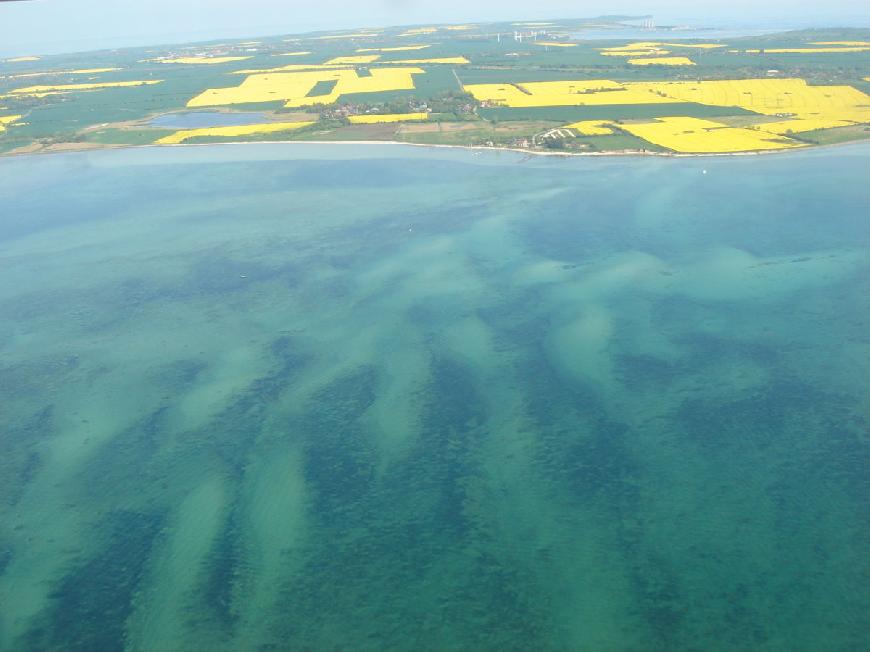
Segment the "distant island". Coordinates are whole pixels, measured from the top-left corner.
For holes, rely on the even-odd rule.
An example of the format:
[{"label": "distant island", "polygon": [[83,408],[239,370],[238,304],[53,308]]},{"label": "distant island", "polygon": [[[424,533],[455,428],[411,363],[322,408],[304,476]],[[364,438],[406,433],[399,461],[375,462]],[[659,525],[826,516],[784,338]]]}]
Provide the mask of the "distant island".
[{"label": "distant island", "polygon": [[594,154],[725,154],[776,151],[861,140],[870,138],[870,29],[842,28],[727,36],[714,29],[693,30],[680,26],[656,26],[648,16],[605,16],[588,19],[397,27],[47,56],[27,54],[0,61],[0,155],[107,147],[265,141],[383,142],[520,149],[535,153]]}]

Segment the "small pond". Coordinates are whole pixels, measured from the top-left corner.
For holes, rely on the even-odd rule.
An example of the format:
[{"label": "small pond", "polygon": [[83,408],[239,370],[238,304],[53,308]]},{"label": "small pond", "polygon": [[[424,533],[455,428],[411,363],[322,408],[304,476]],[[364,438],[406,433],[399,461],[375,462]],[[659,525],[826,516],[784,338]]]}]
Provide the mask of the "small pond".
[{"label": "small pond", "polygon": [[211,111],[196,111],[192,112],[174,113],[155,117],[148,126],[177,129],[187,129],[255,124],[266,121],[265,114],[261,112],[234,113]]}]

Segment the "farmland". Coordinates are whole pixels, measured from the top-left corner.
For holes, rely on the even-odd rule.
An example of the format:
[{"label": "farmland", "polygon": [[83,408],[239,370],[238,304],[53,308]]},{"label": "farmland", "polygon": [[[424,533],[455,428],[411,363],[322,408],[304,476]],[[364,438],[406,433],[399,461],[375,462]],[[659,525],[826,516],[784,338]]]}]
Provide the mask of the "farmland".
[{"label": "farmland", "polygon": [[727,152],[773,150],[801,146],[800,143],[760,130],[746,128],[730,127],[725,124],[696,118],[682,117],[661,118],[652,122],[624,124],[620,127],[633,135],[676,152],[716,153]]},{"label": "farmland", "polygon": [[312,122],[271,122],[273,123],[223,127],[200,128],[177,131],[170,135],[163,137],[154,142],[158,144],[180,144],[193,139],[210,137],[231,138],[265,134],[270,134],[296,130],[312,125]]},{"label": "farmland", "polygon": [[0,133],[2,133],[6,130],[6,126],[14,123],[22,117],[19,115],[9,115],[0,117]]},{"label": "farmland", "polygon": [[[625,28],[630,19],[603,19],[404,27],[278,36],[251,41],[228,41],[51,56],[27,53],[0,62],[0,154],[80,147],[260,140],[361,140],[374,133],[374,139],[571,152],[604,151],[697,154],[780,150],[865,139],[870,135],[870,29],[829,29],[718,39],[713,32],[697,39],[683,39],[677,29],[665,39],[584,38],[587,29]],[[172,130],[151,123],[161,117],[192,114],[227,116],[227,123]],[[253,111],[263,116],[260,124],[240,126],[232,121],[233,114]],[[302,110],[312,117],[301,120],[286,117]]]}]

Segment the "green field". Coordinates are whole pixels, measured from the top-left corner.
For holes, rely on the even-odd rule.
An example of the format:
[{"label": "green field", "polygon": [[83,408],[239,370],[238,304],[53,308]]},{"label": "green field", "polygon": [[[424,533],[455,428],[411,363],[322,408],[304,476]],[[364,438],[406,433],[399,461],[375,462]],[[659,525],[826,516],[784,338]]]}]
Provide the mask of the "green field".
[{"label": "green field", "polygon": [[802,138],[811,143],[821,145],[828,145],[854,141],[870,139],[870,127],[863,125],[864,126],[846,127],[806,132],[800,135]]}]

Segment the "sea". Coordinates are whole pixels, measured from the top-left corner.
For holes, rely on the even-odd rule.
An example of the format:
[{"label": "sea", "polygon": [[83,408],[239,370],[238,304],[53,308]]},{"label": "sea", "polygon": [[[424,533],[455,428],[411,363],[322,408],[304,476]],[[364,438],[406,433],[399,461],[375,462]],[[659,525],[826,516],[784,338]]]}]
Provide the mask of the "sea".
[{"label": "sea", "polygon": [[870,645],[870,188],[870,146],[864,144],[755,156],[684,157],[529,157],[518,153],[385,145],[294,143],[121,149],[1,158],[0,176],[0,651],[470,650],[477,651],[867,650]]}]

